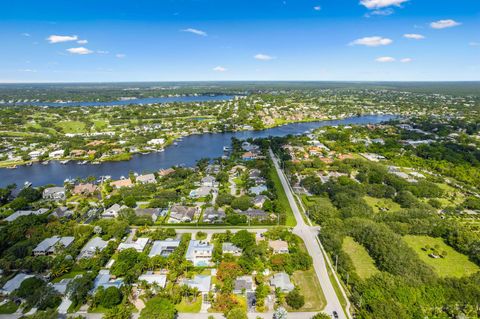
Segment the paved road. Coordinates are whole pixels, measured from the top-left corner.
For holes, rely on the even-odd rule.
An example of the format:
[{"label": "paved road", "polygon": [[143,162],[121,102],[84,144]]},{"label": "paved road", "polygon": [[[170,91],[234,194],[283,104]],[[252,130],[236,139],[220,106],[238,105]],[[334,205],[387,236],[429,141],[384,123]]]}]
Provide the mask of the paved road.
[{"label": "paved road", "polygon": [[320,247],[317,241],[318,227],[313,227],[306,224],[294,198],[294,196],[283,172],[279,166],[278,161],[270,149],[270,154],[289,202],[297,222],[297,225],[294,227],[293,232],[304,240],[308,252],[313,259],[313,266],[323,290],[327,303],[324,312],[331,315],[333,311],[337,311],[339,318],[347,318],[343,312],[342,307],[331,282],[328,275],[326,263]]}]

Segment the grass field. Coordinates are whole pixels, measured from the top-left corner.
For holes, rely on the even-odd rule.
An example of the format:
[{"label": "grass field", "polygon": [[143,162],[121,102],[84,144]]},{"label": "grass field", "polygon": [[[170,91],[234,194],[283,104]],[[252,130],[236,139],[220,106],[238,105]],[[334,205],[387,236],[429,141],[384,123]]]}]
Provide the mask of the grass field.
[{"label": "grass field", "polygon": [[304,312],[309,312],[320,311],[325,308],[326,302],[325,297],[315,272],[313,268],[307,271],[297,271],[293,274],[292,278],[294,283],[299,287],[301,293],[305,298],[305,305],[297,311]]},{"label": "grass field", "polygon": [[[461,277],[470,275],[479,271],[480,267],[468,260],[468,257],[456,251],[451,247],[444,243],[444,241],[440,238],[436,238],[425,236],[414,236],[408,235],[403,238],[408,245],[415,251],[424,262],[433,267],[437,274],[441,277]],[[427,245],[434,248],[437,244],[439,252],[445,251],[448,254],[443,258],[433,258],[428,256],[429,252],[422,250]]]},{"label": "grass field", "polygon": [[274,168],[272,164],[272,168],[270,170],[270,177],[272,180],[275,186],[276,192],[277,190],[278,200],[285,209],[286,211],[286,226],[292,227],[296,226],[296,220],[294,216],[287,197],[275,168]]},{"label": "grass field", "polygon": [[187,313],[196,313],[200,312],[202,303],[202,296],[198,296],[194,302],[190,302],[185,298],[183,298],[181,302],[175,306],[178,312]]},{"label": "grass field", "polygon": [[78,121],[62,121],[58,123],[57,122],[57,126],[61,128],[64,133],[81,133],[85,132],[85,123]]},{"label": "grass field", "polygon": [[10,314],[14,313],[17,309],[18,307],[14,302],[10,301],[9,301],[4,304],[0,306],[0,314]]},{"label": "grass field", "polygon": [[397,203],[390,199],[382,198],[376,198],[368,196],[365,196],[364,199],[367,203],[370,207],[371,206],[375,213],[378,213],[382,211],[387,211],[392,212],[399,211],[402,207]]},{"label": "grass field", "polygon": [[350,237],[345,237],[343,242],[342,249],[348,254],[352,261],[356,272],[361,279],[366,279],[374,275],[379,272],[375,265],[373,259],[369,255],[365,248],[361,245],[354,241],[354,239]]}]

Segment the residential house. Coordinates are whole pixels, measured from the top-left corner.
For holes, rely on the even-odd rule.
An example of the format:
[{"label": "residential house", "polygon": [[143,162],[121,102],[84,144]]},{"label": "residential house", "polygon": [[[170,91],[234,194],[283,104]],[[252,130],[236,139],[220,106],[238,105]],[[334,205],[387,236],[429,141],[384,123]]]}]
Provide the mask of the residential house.
[{"label": "residential house", "polygon": [[72,191],[72,194],[75,195],[82,195],[87,196],[92,194],[98,191],[98,187],[95,185],[91,183],[86,183],[84,184],[79,184],[75,185]]},{"label": "residential house", "polygon": [[78,259],[86,258],[90,258],[94,256],[95,255],[97,251],[102,251],[108,245],[108,241],[104,241],[99,237],[93,237],[93,238],[89,240],[85,246],[82,249],[80,253],[77,258]]},{"label": "residential house", "polygon": [[24,216],[35,215],[41,215],[46,213],[47,211],[48,213],[48,209],[44,208],[41,208],[35,211],[27,210],[17,211],[4,219],[4,221],[9,222],[11,222],[15,220],[20,217]]},{"label": "residential house", "polygon": [[242,154],[242,160],[249,161],[254,159],[255,158],[255,154],[251,152],[244,152],[246,153]]},{"label": "residential house", "polygon": [[154,174],[144,174],[146,175],[141,175],[137,177],[136,178],[136,182],[141,184],[145,184],[156,183],[156,179]]},{"label": "residential house", "polygon": [[251,193],[257,195],[259,195],[264,192],[268,190],[267,186],[262,184],[263,185],[258,185],[250,188],[249,191]]},{"label": "residential house", "polygon": [[255,207],[262,208],[263,206],[263,205],[268,198],[267,196],[263,195],[257,195],[253,200],[253,204]]},{"label": "residential house", "polygon": [[187,249],[186,256],[186,260],[192,262],[194,266],[208,266],[211,261],[213,250],[213,245],[210,245],[207,241],[194,240],[190,240],[189,245]]},{"label": "residential house", "polygon": [[198,188],[194,190],[193,190],[189,193],[189,197],[194,198],[199,198],[207,196],[212,193],[217,191],[216,190],[214,187],[202,186]]},{"label": "residential house", "polygon": [[234,285],[234,293],[239,294],[241,294],[247,292],[252,292],[255,290],[254,283],[252,276],[244,275],[246,276],[241,276],[236,279]]},{"label": "residential house", "polygon": [[176,171],[172,168],[168,168],[166,169],[160,169],[158,173],[160,177],[164,177],[169,175],[175,172]]},{"label": "residential house", "polygon": [[113,205],[107,209],[101,214],[102,218],[117,218],[119,213],[122,209],[125,209],[129,207],[125,206],[126,205],[120,206],[119,204],[115,204]]},{"label": "residential house", "polygon": [[66,248],[70,246],[73,242],[75,238],[70,236],[64,237],[52,236],[54,237],[47,238],[45,239],[36,246],[33,250],[33,254],[36,256],[42,256],[54,254],[57,247],[62,247]]},{"label": "residential house", "polygon": [[288,274],[284,272],[280,272],[282,273],[277,273],[271,278],[270,279],[270,285],[274,287],[276,290],[276,288],[280,289],[281,292],[289,292],[291,291],[295,288],[293,283],[291,282]]},{"label": "residential house", "polygon": [[18,289],[23,281],[29,278],[34,277],[33,275],[29,275],[24,273],[18,273],[17,275],[5,283],[0,291],[0,293],[7,295],[11,294],[14,290]]},{"label": "residential house", "polygon": [[65,200],[66,198],[66,192],[65,187],[51,187],[44,189],[44,190],[42,195],[43,199],[50,200],[54,200],[58,201]]},{"label": "residential house", "polygon": [[197,212],[198,208],[194,207],[190,207],[181,205],[173,205],[170,210],[169,223],[187,223],[192,221],[194,217]]},{"label": "residential house", "polygon": [[118,279],[112,278],[108,269],[102,269],[97,276],[94,281],[94,286],[92,290],[94,293],[99,287],[103,287],[105,289],[112,287],[120,288],[124,284],[123,279]]},{"label": "residential house", "polygon": [[224,242],[222,245],[222,253],[225,254],[231,254],[235,256],[240,256],[242,253],[242,249],[233,244],[229,242]]},{"label": "residential house", "polygon": [[54,158],[56,159],[60,158],[64,156],[64,152],[66,151],[62,150],[56,150],[51,152],[50,151],[49,156],[50,158]]},{"label": "residential house", "polygon": [[183,279],[181,282],[182,285],[186,285],[191,288],[197,288],[197,290],[203,294],[207,294],[210,290],[211,284],[211,276],[209,275],[195,275],[193,279]]},{"label": "residential house", "polygon": [[118,189],[125,187],[132,187],[133,185],[132,181],[128,178],[127,179],[123,179],[111,182],[110,185],[115,188]]},{"label": "residential house", "polygon": [[203,215],[203,222],[208,223],[221,223],[225,219],[226,215],[224,210],[220,208],[218,209],[213,208],[215,207],[207,207],[204,212]]},{"label": "residential house", "polygon": [[147,142],[148,145],[155,145],[153,146],[163,145],[165,143],[165,139],[163,138],[159,138],[155,139],[152,139]]},{"label": "residential house", "polygon": [[67,208],[69,207],[62,206],[57,208],[48,216],[51,216],[59,219],[64,218],[71,218],[74,214],[75,213]]},{"label": "residential house", "polygon": [[209,175],[204,177],[201,180],[201,185],[205,187],[218,187],[219,184],[216,180],[214,176]]},{"label": "residential house", "polygon": [[155,274],[153,271],[149,271],[139,276],[138,281],[144,281],[151,285],[156,284],[157,286],[161,288],[165,288],[167,279],[167,276],[164,274]]},{"label": "residential house", "polygon": [[168,239],[166,240],[158,241],[154,241],[154,242],[150,251],[149,256],[151,258],[155,256],[159,256],[168,257],[180,244],[180,240],[172,239]]},{"label": "residential house", "polygon": [[272,250],[274,254],[287,254],[289,253],[288,244],[286,241],[280,240],[270,240],[269,242],[269,246]]},{"label": "residential house", "polygon": [[136,238],[138,239],[134,241],[129,239],[125,242],[120,243],[117,249],[120,251],[132,248],[136,250],[138,252],[143,252],[143,251],[150,240],[149,238]]},{"label": "residential house", "polygon": [[269,214],[264,211],[260,209],[249,208],[249,209],[245,211],[241,211],[237,212],[241,215],[244,215],[248,217],[250,219],[254,219],[262,221],[270,218]]},{"label": "residential house", "polygon": [[154,223],[155,222],[156,222],[159,217],[167,215],[165,214],[168,212],[159,208],[136,208],[135,211],[136,216],[141,217],[150,217]]}]

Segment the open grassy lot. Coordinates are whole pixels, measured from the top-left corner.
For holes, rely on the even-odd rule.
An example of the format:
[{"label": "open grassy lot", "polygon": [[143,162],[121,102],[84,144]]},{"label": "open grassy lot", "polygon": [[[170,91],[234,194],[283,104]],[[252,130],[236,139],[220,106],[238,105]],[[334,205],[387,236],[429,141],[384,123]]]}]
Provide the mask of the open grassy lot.
[{"label": "open grassy lot", "polygon": [[178,312],[187,313],[196,313],[200,312],[202,303],[202,297],[201,295],[191,302],[186,298],[183,298],[181,302],[175,306]]},{"label": "open grassy lot", "polygon": [[302,308],[296,311],[305,312],[309,312],[320,311],[325,308],[326,302],[325,297],[317,277],[313,268],[307,271],[297,271],[293,274],[292,278],[295,285],[299,287],[301,293],[305,298],[305,304]]},{"label": "open grassy lot", "polygon": [[[451,247],[444,243],[444,241],[440,238],[435,238],[427,236],[416,236],[408,235],[403,238],[408,245],[415,251],[424,262],[433,267],[437,274],[441,277],[461,277],[470,275],[480,270],[480,267],[468,260],[468,257],[456,251]],[[425,251],[424,249],[426,245],[432,247],[436,247],[437,251],[441,252],[445,251],[447,253],[445,257],[441,258],[435,258],[429,257],[430,251]]]},{"label": "open grassy lot", "polygon": [[356,272],[361,279],[366,279],[374,275],[379,272],[375,265],[373,259],[369,255],[366,249],[362,245],[355,242],[353,238],[346,236],[343,242],[342,249],[348,254],[352,261],[354,265]]},{"label": "open grassy lot", "polygon": [[296,220],[293,214],[293,212],[288,201],[288,199],[282,185],[279,177],[275,169],[272,164],[272,168],[270,170],[270,177],[274,183],[278,198],[279,201],[286,211],[286,226],[292,227],[296,226]]},{"label": "open grassy lot", "polygon": [[10,314],[14,313],[17,309],[18,307],[14,302],[10,301],[9,301],[4,304],[0,306],[0,314]]},{"label": "open grassy lot", "polygon": [[371,206],[375,213],[378,213],[382,211],[388,211],[392,212],[399,211],[402,207],[397,203],[390,199],[382,198],[376,198],[368,196],[364,196],[364,200],[366,201],[369,206]]},{"label": "open grassy lot", "polygon": [[64,133],[81,133],[85,132],[85,123],[78,121],[61,121],[56,124],[57,126],[61,128]]}]

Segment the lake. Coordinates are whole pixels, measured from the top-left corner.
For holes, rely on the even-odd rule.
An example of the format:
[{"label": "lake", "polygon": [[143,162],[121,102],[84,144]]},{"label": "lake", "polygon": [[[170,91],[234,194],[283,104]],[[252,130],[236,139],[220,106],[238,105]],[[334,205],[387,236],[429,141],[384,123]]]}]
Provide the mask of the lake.
[{"label": "lake", "polygon": [[97,165],[90,164],[79,165],[74,162],[70,162],[65,165],[53,160],[47,165],[37,163],[30,166],[20,166],[16,169],[0,169],[0,185],[3,187],[9,184],[15,183],[20,186],[27,180],[37,186],[49,184],[63,185],[64,179],[81,178],[92,176],[99,177],[109,175],[116,180],[121,176],[127,176],[131,171],[139,173],[154,172],[161,168],[166,168],[178,165],[192,166],[201,158],[215,158],[223,155],[223,147],[231,144],[231,138],[235,137],[239,139],[258,138],[273,136],[281,136],[302,134],[309,130],[325,126],[342,125],[362,125],[380,123],[396,117],[392,115],[366,115],[338,120],[288,124],[283,126],[259,131],[250,131],[202,134],[189,136],[178,142],[177,146],[172,145],[165,148],[164,152],[152,153],[143,155],[139,154],[134,155],[130,161],[116,162],[107,162]]},{"label": "lake", "polygon": [[162,97],[141,98],[135,99],[120,100],[104,102],[67,102],[63,103],[55,102],[20,102],[11,104],[9,103],[2,103],[5,105],[30,106],[45,106],[54,107],[77,106],[91,107],[110,106],[122,105],[137,104],[155,104],[179,102],[186,103],[204,102],[213,101],[221,101],[232,100],[234,96],[230,95],[198,95],[194,96],[184,96]]}]

